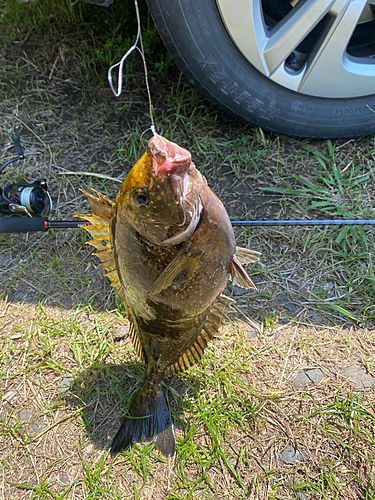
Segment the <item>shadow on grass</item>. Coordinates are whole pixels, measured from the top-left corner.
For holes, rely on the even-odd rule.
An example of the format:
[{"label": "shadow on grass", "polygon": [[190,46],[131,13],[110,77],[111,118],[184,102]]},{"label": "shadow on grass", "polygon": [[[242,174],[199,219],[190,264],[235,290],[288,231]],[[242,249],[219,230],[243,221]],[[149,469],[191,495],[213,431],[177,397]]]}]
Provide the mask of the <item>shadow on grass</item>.
[{"label": "shadow on grass", "polygon": [[[87,369],[82,371],[75,375],[69,391],[63,397],[66,404],[77,409],[82,408],[82,415],[88,438],[97,449],[109,449],[112,440],[120,426],[132,399],[143,383],[145,373],[144,364],[135,361],[122,364],[108,364],[94,365]],[[199,382],[195,378],[188,379],[177,376],[163,379],[164,391],[171,413],[173,422],[176,428],[182,430],[186,433],[188,429],[188,424],[182,416],[185,396],[189,393],[195,393],[201,389]]]}]

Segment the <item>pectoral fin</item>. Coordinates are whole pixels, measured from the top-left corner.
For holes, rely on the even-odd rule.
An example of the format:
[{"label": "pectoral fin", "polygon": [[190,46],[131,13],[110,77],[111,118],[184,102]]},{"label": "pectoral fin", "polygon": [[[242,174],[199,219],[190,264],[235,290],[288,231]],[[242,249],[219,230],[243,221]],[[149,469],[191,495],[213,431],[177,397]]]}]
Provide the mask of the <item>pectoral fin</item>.
[{"label": "pectoral fin", "polygon": [[165,269],[150,287],[148,291],[148,295],[154,295],[169,287],[172,283],[175,280],[179,277],[184,281],[190,279],[194,272],[198,262],[202,254],[195,256],[189,255],[183,246],[177,253]]},{"label": "pectoral fin", "polygon": [[239,261],[236,256],[233,256],[231,266],[231,275],[232,283],[236,285],[240,286],[244,288],[251,288],[256,289],[256,287]]}]

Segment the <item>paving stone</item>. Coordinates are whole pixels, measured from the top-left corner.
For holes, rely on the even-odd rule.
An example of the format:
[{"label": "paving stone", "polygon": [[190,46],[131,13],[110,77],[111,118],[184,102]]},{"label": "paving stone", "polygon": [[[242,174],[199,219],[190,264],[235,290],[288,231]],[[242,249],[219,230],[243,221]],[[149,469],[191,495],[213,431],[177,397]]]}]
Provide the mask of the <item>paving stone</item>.
[{"label": "paving stone", "polygon": [[365,392],[363,391],[370,390],[374,386],[375,382],[375,378],[371,375],[365,372],[362,368],[358,366],[352,365],[344,370],[343,373],[344,377],[348,378],[350,383],[354,386],[354,391],[360,391]]},{"label": "paving stone", "polygon": [[304,462],[305,460],[303,456],[299,451],[298,449],[290,445],[285,448],[285,450],[281,453],[280,457],[282,462],[288,465],[295,465],[293,464]]},{"label": "paving stone", "polygon": [[72,383],[73,379],[73,375],[71,374],[67,374],[64,378],[60,384],[57,389],[57,392],[60,394],[66,392],[69,388]]},{"label": "paving stone", "polygon": [[320,381],[324,379],[324,375],[320,369],[314,368],[315,369],[302,370],[298,373],[294,381],[294,386],[298,391],[306,386],[319,383]]}]

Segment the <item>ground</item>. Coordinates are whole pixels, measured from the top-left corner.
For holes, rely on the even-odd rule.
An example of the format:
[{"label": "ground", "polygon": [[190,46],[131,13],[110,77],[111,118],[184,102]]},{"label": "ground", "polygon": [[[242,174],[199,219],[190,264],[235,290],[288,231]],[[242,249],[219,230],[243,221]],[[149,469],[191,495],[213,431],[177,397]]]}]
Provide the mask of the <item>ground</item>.
[{"label": "ground", "polygon": [[[0,499],[227,499],[231,498],[272,499],[373,499],[375,434],[374,387],[375,366],[373,237],[372,227],[348,228],[323,226],[311,228],[236,228],[237,243],[262,252],[261,262],[247,268],[258,290],[245,293],[231,286],[225,291],[236,298],[238,310],[209,347],[201,363],[180,376],[164,381],[176,428],[177,450],[175,458],[166,458],[155,451],[151,443],[140,444],[112,460],[108,455],[108,446],[144,373],[127,336],[128,323],[121,303],[100,270],[82,229],[52,230],[44,233],[0,234],[1,289],[0,304]],[[124,176],[145,149],[149,124],[147,95],[141,69],[127,73],[124,93],[116,100],[106,84],[104,71],[85,71],[82,53],[76,54],[77,36],[95,45],[88,23],[78,29],[81,19],[75,11],[69,20],[76,29],[75,36],[49,29],[21,28],[7,32],[0,50],[1,72],[0,134],[2,163],[16,155],[9,136],[18,131],[26,154],[25,161],[10,164],[0,176],[0,185],[46,178],[54,206],[50,220],[69,220],[90,210],[80,189],[94,188],[114,199]],[[375,148],[373,136],[358,140],[309,142],[273,136],[230,118],[197,93],[171,63],[163,74],[150,67],[150,81],[157,131],[188,150],[233,219],[372,217]]]}]

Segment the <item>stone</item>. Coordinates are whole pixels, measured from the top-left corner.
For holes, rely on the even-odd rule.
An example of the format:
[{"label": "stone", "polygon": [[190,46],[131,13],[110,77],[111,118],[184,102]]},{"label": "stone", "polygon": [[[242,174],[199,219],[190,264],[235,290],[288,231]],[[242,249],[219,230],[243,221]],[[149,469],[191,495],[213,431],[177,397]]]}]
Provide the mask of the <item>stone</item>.
[{"label": "stone", "polygon": [[344,370],[342,373],[344,377],[346,377],[349,381],[354,387],[354,391],[361,391],[363,392],[369,390],[374,386],[375,382],[375,378],[371,375],[365,372],[362,368],[358,366],[352,365]]},{"label": "stone", "polygon": [[319,325],[323,325],[324,324],[324,320],[322,316],[318,314],[313,314],[311,317],[311,321],[315,324]]},{"label": "stone", "polygon": [[246,335],[248,339],[256,338],[258,336],[258,332],[254,329],[249,331],[248,331]]},{"label": "stone", "polygon": [[285,450],[281,453],[280,457],[282,462],[288,465],[295,465],[293,464],[304,462],[305,460],[303,456],[299,451],[298,449],[290,445],[285,448]]},{"label": "stone", "polygon": [[290,312],[292,312],[292,313],[297,311],[297,307],[293,304],[285,294],[281,293],[279,293],[275,298],[277,303],[282,306]]},{"label": "stone", "polygon": [[12,406],[8,403],[6,402],[2,407],[0,411],[0,421],[2,421],[4,422],[11,413],[12,411]]},{"label": "stone", "polygon": [[114,340],[120,340],[128,336],[129,330],[129,325],[126,325],[118,327],[114,335]]},{"label": "stone", "polygon": [[351,349],[351,356],[355,358],[358,361],[362,361],[362,358],[360,353],[354,349]]},{"label": "stone", "polygon": [[21,332],[14,332],[10,337],[11,340],[17,340],[22,338],[22,336]]},{"label": "stone", "polygon": [[28,410],[24,409],[25,410],[21,410],[18,414],[18,417],[22,420],[27,420],[31,418],[32,416],[32,415]]},{"label": "stone", "polygon": [[9,402],[11,402],[17,395],[18,394],[17,391],[9,391],[3,396],[3,400]]},{"label": "stone", "polygon": [[33,301],[32,296],[31,294],[26,292],[22,290],[18,290],[14,295],[12,300],[15,302],[25,302],[30,303]]},{"label": "stone", "polygon": [[64,473],[61,477],[60,475],[60,480],[63,484],[67,484],[66,485],[70,483],[70,481],[69,477],[65,474]]},{"label": "stone", "polygon": [[69,388],[72,383],[73,379],[73,375],[71,374],[67,374],[61,382],[57,389],[57,392],[60,394],[66,392]]},{"label": "stone", "polygon": [[294,381],[294,386],[298,391],[306,386],[313,384],[316,384],[320,382],[324,379],[324,375],[320,369],[314,368],[315,369],[302,370],[298,373]]},{"label": "stone", "polygon": [[304,493],[302,492],[297,492],[296,495],[296,499],[299,500],[307,500],[308,497],[309,496]]},{"label": "stone", "polygon": [[84,451],[82,452],[88,455],[90,454],[94,451],[94,447],[93,444],[90,443],[84,447],[82,451]]},{"label": "stone", "polygon": [[246,288],[241,287],[237,285],[233,285],[230,283],[228,283],[227,286],[228,289],[233,296],[240,296],[244,295],[248,293],[248,289]]},{"label": "stone", "polygon": [[31,425],[31,427],[32,431],[36,434],[38,434],[44,430],[47,426],[42,422],[36,422]]},{"label": "stone", "polygon": [[1,262],[1,268],[3,269],[7,267],[12,263],[12,259],[8,256],[4,256],[6,257],[2,257]]}]

